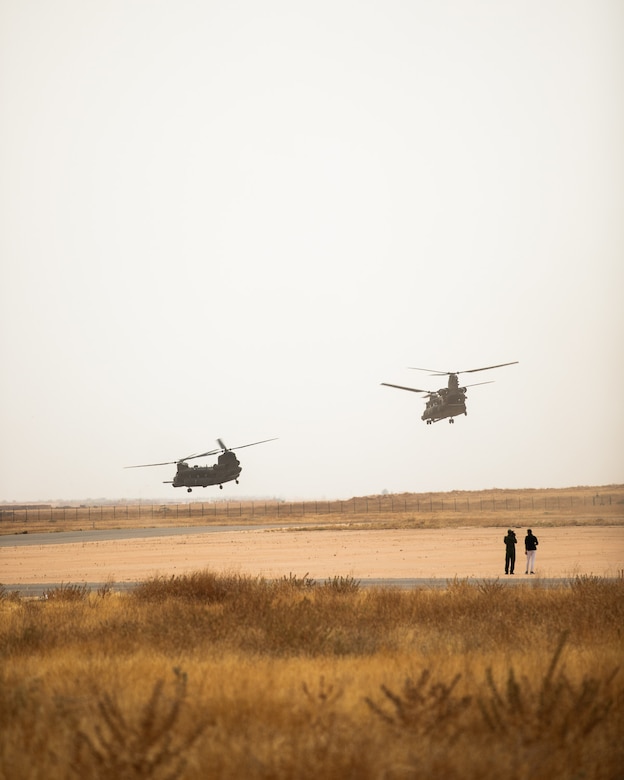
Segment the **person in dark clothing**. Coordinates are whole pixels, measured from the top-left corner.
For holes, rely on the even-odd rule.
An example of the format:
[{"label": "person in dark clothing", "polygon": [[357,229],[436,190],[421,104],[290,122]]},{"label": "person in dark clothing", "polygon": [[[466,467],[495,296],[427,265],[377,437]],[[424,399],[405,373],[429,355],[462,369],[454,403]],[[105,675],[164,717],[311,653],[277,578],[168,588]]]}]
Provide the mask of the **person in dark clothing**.
[{"label": "person in dark clothing", "polygon": [[512,530],[508,528],[508,533],[504,538],[504,542],[506,547],[505,560],[505,574],[514,574],[515,561],[516,555],[516,550],[515,546],[517,542],[516,533]]},{"label": "person in dark clothing", "polygon": [[527,564],[525,574],[534,574],[536,551],[538,544],[538,538],[533,534],[531,529],[528,529],[525,539],[525,553],[527,557]]}]

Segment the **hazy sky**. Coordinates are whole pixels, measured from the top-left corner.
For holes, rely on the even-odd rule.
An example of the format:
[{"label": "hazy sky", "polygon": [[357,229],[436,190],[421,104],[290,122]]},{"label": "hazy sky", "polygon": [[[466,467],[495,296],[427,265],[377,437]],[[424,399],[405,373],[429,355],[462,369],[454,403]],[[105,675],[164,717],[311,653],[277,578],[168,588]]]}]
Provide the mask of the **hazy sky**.
[{"label": "hazy sky", "polygon": [[[242,484],[194,490],[192,499],[251,497],[340,498],[381,492],[586,485],[624,483],[624,142],[624,6],[620,0],[314,0],[227,0],[0,0],[0,434],[0,500],[189,497],[166,484],[175,467],[123,470],[125,465],[175,459],[216,446],[218,436],[232,447],[276,436],[280,440],[241,451]],[[468,391],[468,416],[430,426],[420,420],[425,403],[418,395],[380,386],[381,381],[437,389],[441,379],[407,369],[408,365],[457,371],[515,360],[518,365],[461,377],[463,382],[496,380]]]}]

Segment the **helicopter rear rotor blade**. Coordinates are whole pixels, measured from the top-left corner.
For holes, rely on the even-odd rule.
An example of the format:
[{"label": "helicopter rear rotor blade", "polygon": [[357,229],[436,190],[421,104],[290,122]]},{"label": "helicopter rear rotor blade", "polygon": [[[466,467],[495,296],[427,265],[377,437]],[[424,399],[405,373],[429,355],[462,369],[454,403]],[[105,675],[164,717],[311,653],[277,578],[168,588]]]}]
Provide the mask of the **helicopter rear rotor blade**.
[{"label": "helicopter rear rotor blade", "polygon": [[170,461],[168,462],[155,463],[145,464],[133,465],[124,467],[125,469],[136,468],[150,467],[157,466],[170,465],[174,465],[180,461]]},{"label": "helicopter rear rotor blade", "polygon": [[128,466],[123,468],[137,468],[170,465],[176,465],[187,461],[193,459],[211,456],[223,452],[230,451],[234,449],[238,449],[276,440],[275,438],[260,441],[234,448],[229,448],[224,444],[223,440],[218,438],[219,448],[197,454],[192,455],[176,460],[172,461]]},{"label": "helicopter rear rotor blade", "polygon": [[177,462],[181,462],[202,457],[207,457],[221,452],[223,449],[216,449],[209,451],[189,456],[188,456]]},{"label": "helicopter rear rotor blade", "polygon": [[[248,444],[242,445],[232,448],[224,448],[225,450],[230,451],[248,447],[277,440],[277,437],[269,439],[259,441]],[[218,441],[221,442],[221,440]]]},{"label": "helicopter rear rotor blade", "polygon": [[232,448],[226,446],[222,439],[218,438],[217,441],[221,448],[188,457],[183,460],[187,460],[214,455],[218,453],[231,451],[251,446],[276,440],[275,438],[260,441]]}]

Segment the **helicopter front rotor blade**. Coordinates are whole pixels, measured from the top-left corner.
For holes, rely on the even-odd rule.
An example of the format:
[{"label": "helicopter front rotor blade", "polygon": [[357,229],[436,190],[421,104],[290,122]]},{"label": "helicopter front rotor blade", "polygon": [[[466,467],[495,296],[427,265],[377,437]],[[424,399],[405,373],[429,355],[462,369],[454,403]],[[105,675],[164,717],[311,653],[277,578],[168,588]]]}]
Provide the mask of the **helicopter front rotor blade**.
[{"label": "helicopter front rotor blade", "polygon": [[457,372],[439,371],[426,368],[408,367],[408,369],[413,370],[418,370],[428,372],[433,376],[444,376]]},{"label": "helicopter front rotor blade", "polygon": [[490,383],[494,383],[494,380],[489,380],[489,381],[477,383],[474,383],[465,385],[465,387],[470,387],[487,384]]},{"label": "helicopter front rotor blade", "polygon": [[518,361],[514,361],[507,363],[501,364],[480,368],[473,369],[457,372],[454,373],[471,373],[480,371],[493,369],[506,366],[517,364],[520,362]]},{"label": "helicopter front rotor blade", "polygon": [[407,367],[412,370],[417,370],[429,372],[433,375],[442,376],[446,376],[477,372],[478,371],[489,370],[501,367],[517,364],[520,361],[515,361],[507,363],[467,370],[457,371],[439,371],[425,368]]},{"label": "helicopter front rotor blade", "polygon": [[401,386],[395,384],[385,383],[380,383],[381,385],[413,392],[428,394],[430,394],[435,391],[424,390],[416,388]]}]

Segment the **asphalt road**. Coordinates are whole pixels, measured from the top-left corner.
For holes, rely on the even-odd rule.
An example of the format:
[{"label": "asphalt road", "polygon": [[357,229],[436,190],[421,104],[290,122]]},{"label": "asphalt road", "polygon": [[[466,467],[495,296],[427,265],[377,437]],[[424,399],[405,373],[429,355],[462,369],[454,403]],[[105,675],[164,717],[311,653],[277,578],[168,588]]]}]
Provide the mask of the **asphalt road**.
[{"label": "asphalt road", "polygon": [[[0,547],[12,547],[53,544],[61,544],[155,538],[173,536],[193,534],[228,532],[249,530],[249,525],[229,525],[225,526],[196,526],[188,527],[108,529],[102,530],[87,530],[53,533],[16,534],[0,535]],[[282,527],[281,523],[263,526],[252,526],[260,530]]]}]

